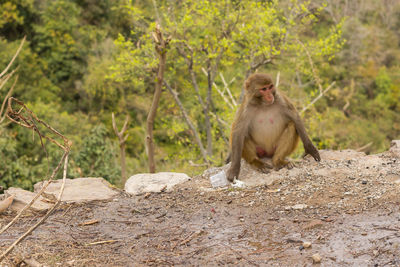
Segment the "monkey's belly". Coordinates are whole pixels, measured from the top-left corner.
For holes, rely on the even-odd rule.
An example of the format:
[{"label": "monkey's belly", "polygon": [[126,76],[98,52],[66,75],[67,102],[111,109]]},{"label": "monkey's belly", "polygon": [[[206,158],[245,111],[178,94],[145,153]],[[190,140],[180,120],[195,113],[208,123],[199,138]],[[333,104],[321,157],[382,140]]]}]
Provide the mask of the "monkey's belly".
[{"label": "monkey's belly", "polygon": [[288,121],[285,117],[280,114],[279,110],[272,108],[267,110],[256,115],[253,119],[251,123],[251,130],[250,135],[255,145],[256,152],[257,156],[261,158],[266,157],[272,157],[275,152],[277,143],[284,130],[287,125]]}]

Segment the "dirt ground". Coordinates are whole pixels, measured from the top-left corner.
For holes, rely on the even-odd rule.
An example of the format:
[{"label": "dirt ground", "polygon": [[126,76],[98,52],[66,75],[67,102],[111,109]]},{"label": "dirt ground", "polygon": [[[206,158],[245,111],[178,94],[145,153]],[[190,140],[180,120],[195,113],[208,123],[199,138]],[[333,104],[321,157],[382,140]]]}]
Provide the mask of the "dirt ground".
[{"label": "dirt ground", "polygon": [[[208,177],[200,176],[180,185],[173,192],[150,193],[139,196],[130,196],[123,193],[111,201],[80,204],[64,204],[16,248],[0,265],[11,266],[29,257],[46,266],[308,266],[313,265],[312,255],[319,254],[321,259],[320,266],[400,266],[400,160],[389,153],[369,156],[353,152],[333,152],[325,155],[320,163],[307,159],[298,163],[296,168],[271,172],[270,177],[280,177],[268,185],[260,185],[244,189],[232,187],[211,191]],[[0,248],[2,252],[17,238],[40,218],[41,214],[34,214],[23,218],[5,233],[0,236]],[[15,214],[1,214],[0,222],[3,227]],[[304,242],[310,242],[312,247],[306,248]]]}]

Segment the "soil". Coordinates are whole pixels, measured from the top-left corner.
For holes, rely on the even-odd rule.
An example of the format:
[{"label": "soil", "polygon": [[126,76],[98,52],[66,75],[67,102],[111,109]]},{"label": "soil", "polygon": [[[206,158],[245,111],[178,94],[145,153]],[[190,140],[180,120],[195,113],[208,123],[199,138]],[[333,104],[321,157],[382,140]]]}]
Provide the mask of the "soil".
[{"label": "soil", "polygon": [[[111,201],[98,201],[82,204],[64,204],[18,246],[13,251],[0,265],[11,266],[30,259],[47,266],[292,266],[400,266],[400,160],[389,153],[367,156],[362,153],[348,152],[327,152],[320,163],[307,159],[297,163],[297,167],[291,170],[284,169],[270,173],[270,177],[280,177],[271,183],[243,188],[210,189],[210,183],[206,175],[196,177],[178,186],[171,192],[147,193],[140,196],[129,196],[123,192]],[[43,215],[32,214],[22,218],[5,233],[0,236],[0,248],[2,252]],[[0,224],[4,226],[15,214],[0,214]],[[317,253],[322,261],[316,264],[311,257]]]}]

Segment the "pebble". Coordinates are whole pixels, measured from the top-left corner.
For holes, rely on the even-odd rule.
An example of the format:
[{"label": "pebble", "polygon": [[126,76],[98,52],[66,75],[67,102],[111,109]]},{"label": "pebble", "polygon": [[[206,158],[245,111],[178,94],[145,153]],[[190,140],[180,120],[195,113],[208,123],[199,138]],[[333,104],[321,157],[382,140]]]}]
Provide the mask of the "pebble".
[{"label": "pebble", "polygon": [[312,244],[311,242],[303,242],[303,245],[301,245],[305,248],[309,248],[313,245]]},{"label": "pebble", "polygon": [[312,258],[314,264],[320,263],[321,261],[321,256],[317,253],[315,254],[313,254],[311,258]]}]

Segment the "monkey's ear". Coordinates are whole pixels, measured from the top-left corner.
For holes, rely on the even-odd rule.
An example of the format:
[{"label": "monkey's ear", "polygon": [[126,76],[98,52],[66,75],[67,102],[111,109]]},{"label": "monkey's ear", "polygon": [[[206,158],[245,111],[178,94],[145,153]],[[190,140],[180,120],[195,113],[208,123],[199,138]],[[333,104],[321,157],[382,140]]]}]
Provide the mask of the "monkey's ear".
[{"label": "monkey's ear", "polygon": [[245,89],[248,90],[250,89],[250,83],[251,85],[250,79],[248,79],[246,80],[244,86],[245,84]]}]

